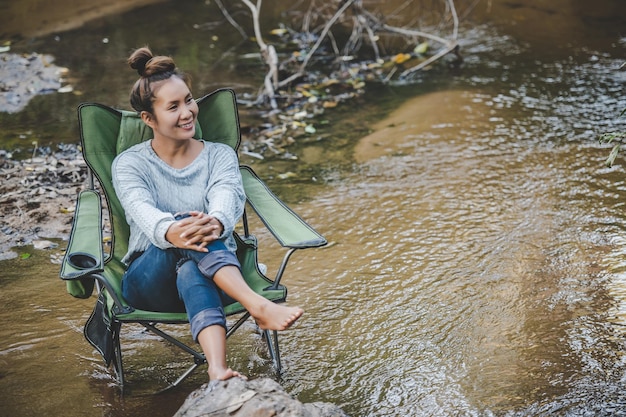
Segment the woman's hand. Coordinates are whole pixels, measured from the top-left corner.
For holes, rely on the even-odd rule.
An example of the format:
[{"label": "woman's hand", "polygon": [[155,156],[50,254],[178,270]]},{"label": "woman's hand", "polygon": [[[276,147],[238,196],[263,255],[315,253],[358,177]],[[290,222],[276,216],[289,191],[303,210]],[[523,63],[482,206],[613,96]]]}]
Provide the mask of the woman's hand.
[{"label": "woman's hand", "polygon": [[175,246],[181,248],[207,252],[206,246],[220,237],[223,232],[223,226],[219,220],[205,213],[194,211],[189,211],[189,216],[175,222],[168,230],[166,236],[167,240]]}]

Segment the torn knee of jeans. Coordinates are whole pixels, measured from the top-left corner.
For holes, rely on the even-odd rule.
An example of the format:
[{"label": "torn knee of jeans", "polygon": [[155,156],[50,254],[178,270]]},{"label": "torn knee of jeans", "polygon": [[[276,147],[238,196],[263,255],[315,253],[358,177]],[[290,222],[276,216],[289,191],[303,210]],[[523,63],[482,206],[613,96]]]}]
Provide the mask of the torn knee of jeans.
[{"label": "torn knee of jeans", "polygon": [[180,269],[185,263],[189,261],[194,261],[189,257],[184,257],[180,259],[179,259],[176,265],[176,273],[178,273]]}]

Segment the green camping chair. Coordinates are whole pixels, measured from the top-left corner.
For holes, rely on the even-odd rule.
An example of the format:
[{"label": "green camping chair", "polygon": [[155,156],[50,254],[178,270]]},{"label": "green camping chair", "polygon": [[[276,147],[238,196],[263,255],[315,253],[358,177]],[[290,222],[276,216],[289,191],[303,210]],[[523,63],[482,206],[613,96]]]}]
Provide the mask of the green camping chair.
[{"label": "green camping chair", "polygon": [[[84,328],[84,336],[101,354],[107,366],[111,366],[122,390],[125,382],[120,335],[124,323],[137,323],[193,356],[193,363],[170,387],[176,386],[206,360],[202,353],[167,333],[158,326],[162,324],[188,324],[186,313],[170,313],[146,311],[134,308],[123,299],[120,282],[126,267],[121,261],[127,250],[129,231],[123,210],[112,186],[111,165],[116,155],[133,145],[152,137],[152,130],[145,125],[135,112],[120,111],[98,104],[86,103],[79,106],[78,113],[82,152],[89,169],[89,188],[79,194],[69,241],[60,272],[61,279],[65,280],[68,292],[76,298],[90,298],[95,286],[98,295],[96,305]],[[289,259],[295,250],[326,245],[326,240],[277,198],[248,166],[240,166],[247,202],[286,252],[274,278],[270,279],[260,271],[257,260],[257,241],[249,231],[246,209],[242,219],[244,233],[235,235],[238,246],[237,255],[240,261],[244,278],[255,291],[273,302],[285,302],[288,291],[280,282]],[[235,92],[222,88],[198,100],[199,111],[196,137],[211,141],[225,143],[237,150],[240,140],[240,131]],[[223,307],[227,316],[238,314],[242,315],[227,330],[227,337],[234,333],[250,316],[238,302]],[[280,373],[281,365],[277,332],[263,331],[274,367]],[[94,175],[104,195],[111,231],[110,249],[103,243],[103,215],[101,195],[95,186]]]}]

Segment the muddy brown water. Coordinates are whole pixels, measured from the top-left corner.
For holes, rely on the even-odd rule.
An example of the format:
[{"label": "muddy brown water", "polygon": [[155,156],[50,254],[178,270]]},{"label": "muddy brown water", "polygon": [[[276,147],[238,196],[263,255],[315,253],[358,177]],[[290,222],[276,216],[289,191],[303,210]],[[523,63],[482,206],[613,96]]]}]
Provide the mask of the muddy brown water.
[{"label": "muddy brown water", "polygon": [[[257,164],[259,170],[332,243],[326,248],[296,253],[285,279],[290,291],[289,302],[304,306],[307,313],[294,329],[281,335],[285,371],[279,381],[300,400],[335,402],[353,416],[609,416],[626,414],[626,251],[624,203],[625,175],[623,160],[610,169],[602,165],[610,150],[594,141],[600,132],[626,128],[617,116],[626,105],[623,92],[626,73],[618,71],[626,51],[624,2],[610,1],[505,2],[481,3],[474,22],[461,30],[465,63],[460,73],[425,72],[415,86],[373,87],[358,111],[340,109],[331,120],[333,139],[299,147],[300,167],[289,161]],[[75,300],[65,294],[49,252],[36,252],[29,258],[1,262],[0,416],[118,416],[171,416],[189,393],[206,380],[200,371],[175,392],[152,395],[183,368],[186,358],[135,328],[126,337],[129,391],[120,397],[108,372],[83,339],[81,329],[94,300]],[[230,365],[252,376],[273,376],[263,346],[250,327],[228,342]],[[275,269],[278,248],[262,233],[262,260]],[[283,184],[274,175],[290,169],[300,175]],[[84,28],[83,36],[87,40],[94,33]],[[35,110],[25,110],[22,120]]]}]

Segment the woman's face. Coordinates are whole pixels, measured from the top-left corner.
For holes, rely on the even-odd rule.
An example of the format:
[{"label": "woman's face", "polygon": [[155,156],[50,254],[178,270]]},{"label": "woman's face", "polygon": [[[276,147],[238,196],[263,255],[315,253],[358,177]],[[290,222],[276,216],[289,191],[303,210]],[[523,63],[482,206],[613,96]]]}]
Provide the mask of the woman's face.
[{"label": "woman's face", "polygon": [[146,112],[142,112],[142,119],[154,130],[154,139],[185,140],[193,138],[195,131],[195,123],[197,118],[198,108],[196,101],[193,98],[189,89],[183,80],[176,76],[173,76],[163,82],[157,89],[155,94],[156,98],[153,103],[153,116]]}]

